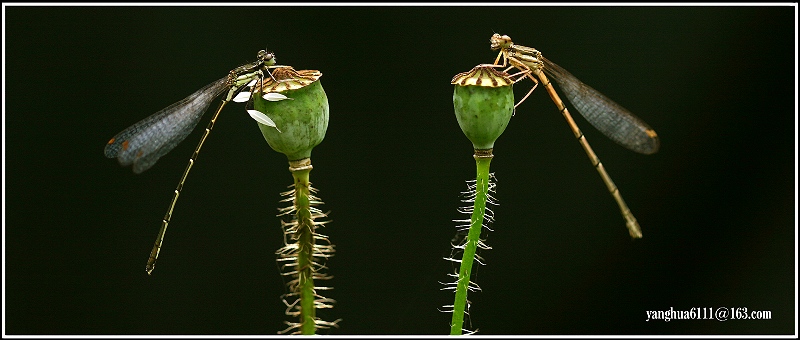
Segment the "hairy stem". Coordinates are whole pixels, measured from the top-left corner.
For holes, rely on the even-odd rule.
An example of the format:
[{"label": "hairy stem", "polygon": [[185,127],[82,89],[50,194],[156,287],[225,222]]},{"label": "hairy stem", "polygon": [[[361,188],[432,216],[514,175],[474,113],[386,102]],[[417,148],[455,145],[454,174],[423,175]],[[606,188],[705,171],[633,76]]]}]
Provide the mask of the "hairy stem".
[{"label": "hairy stem", "polygon": [[298,249],[297,254],[298,287],[300,298],[300,312],[301,334],[306,335],[315,334],[316,329],[315,318],[315,306],[314,304],[315,296],[313,276],[314,225],[311,216],[309,201],[309,175],[310,169],[304,169],[305,170],[292,171],[295,189],[294,205],[296,210],[297,229],[294,236],[297,240]]},{"label": "hairy stem", "polygon": [[476,192],[472,214],[470,220],[470,227],[464,247],[459,271],[452,317],[450,335],[462,335],[464,315],[467,305],[467,295],[470,282],[472,267],[479,242],[484,219],[487,197],[487,192],[489,188],[489,166],[492,158],[490,150],[487,156],[478,152],[484,150],[477,150],[475,155],[477,172],[476,179]]},{"label": "hairy stem", "polygon": [[316,315],[316,309],[332,308],[335,301],[320,295],[319,291],[332,289],[331,287],[319,286],[314,282],[333,278],[325,273],[327,259],[333,256],[334,248],[326,236],[316,230],[328,221],[318,221],[327,215],[315,207],[324,203],[315,195],[316,191],[309,182],[309,173],[312,168],[309,157],[296,161],[290,161],[290,170],[294,179],[292,190],[283,193],[285,202],[291,201],[293,205],[280,209],[280,216],[291,216],[291,221],[282,221],[285,245],[276,252],[283,274],[292,278],[287,284],[289,292],[282,296],[284,303],[287,307],[286,315],[297,318],[297,322],[285,322],[288,327],[279,333],[314,335],[317,329],[326,329],[337,326],[340,319],[330,322],[319,319]]}]

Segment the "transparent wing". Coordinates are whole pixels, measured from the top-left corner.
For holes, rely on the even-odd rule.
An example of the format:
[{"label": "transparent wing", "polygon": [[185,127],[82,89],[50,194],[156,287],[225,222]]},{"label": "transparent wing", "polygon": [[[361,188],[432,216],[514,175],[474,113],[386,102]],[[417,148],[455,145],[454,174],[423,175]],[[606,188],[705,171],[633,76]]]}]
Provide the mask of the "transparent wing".
[{"label": "transparent wing", "polygon": [[152,167],[158,159],[169,152],[191,133],[213,100],[227,89],[227,76],[209,84],[181,100],[159,111],[131,126],[119,133],[110,140],[104,150],[106,157],[111,158],[117,158],[121,165],[126,166],[133,164],[133,173],[140,173]]},{"label": "transparent wing", "polygon": [[545,73],[552,78],[564,93],[567,99],[589,123],[613,141],[633,151],[645,154],[651,154],[657,151],[660,143],[655,131],[643,121],[621,106],[594,89],[583,83],[567,71],[554,63],[542,57]]}]

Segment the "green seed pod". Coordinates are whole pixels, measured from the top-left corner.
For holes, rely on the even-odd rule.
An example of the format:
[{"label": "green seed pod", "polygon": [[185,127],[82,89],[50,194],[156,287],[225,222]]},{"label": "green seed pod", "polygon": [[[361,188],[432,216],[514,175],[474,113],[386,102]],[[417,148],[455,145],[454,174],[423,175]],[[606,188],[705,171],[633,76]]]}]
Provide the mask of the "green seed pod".
[{"label": "green seed pod", "polygon": [[513,82],[508,75],[489,65],[478,65],[468,72],[460,73],[455,76],[450,83],[455,85],[453,99],[454,109],[458,123],[464,133],[470,140],[476,150],[492,149],[497,138],[502,134],[509,122],[514,110],[514,97],[512,88]]},{"label": "green seed pod", "polygon": [[[329,107],[327,97],[319,81],[322,74],[315,70],[307,70],[295,71],[291,66],[275,68],[272,72],[272,77],[266,77],[260,89],[254,89],[254,107],[256,112],[251,112],[251,116],[259,122],[259,127],[264,137],[272,149],[285,154],[290,162],[310,157],[312,149],[323,140],[327,129],[329,118]],[[266,116],[266,122],[256,117],[259,113]]]}]

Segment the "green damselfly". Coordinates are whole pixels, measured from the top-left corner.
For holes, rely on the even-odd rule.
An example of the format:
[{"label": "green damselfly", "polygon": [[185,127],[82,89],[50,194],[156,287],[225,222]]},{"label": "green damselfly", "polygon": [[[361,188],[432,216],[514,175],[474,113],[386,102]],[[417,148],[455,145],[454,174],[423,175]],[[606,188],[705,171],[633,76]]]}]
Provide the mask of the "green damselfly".
[{"label": "green damselfly", "polygon": [[[197,158],[203,144],[210,133],[223,107],[230,101],[247,102],[247,111],[257,122],[279,129],[267,115],[252,108],[253,93],[244,89],[249,87],[261,89],[258,85],[267,76],[272,77],[270,69],[279,68],[273,53],[262,50],[258,52],[256,61],[242,65],[230,71],[228,75],[209,84],[183,99],[155,113],[122,131],[109,140],[104,150],[105,156],[109,158],[117,158],[122,166],[132,165],[134,173],[141,173],[153,166],[159,158],[171,151],[193,131],[212,101],[219,96],[227,92],[205,130],[181,177],[167,211],[162,221],[160,229],[146,266],[147,274],[152,273],[161,248],[167,227],[171,219],[175,205],[190,171]],[[279,93],[258,93],[268,100],[282,100],[287,98]]]}]

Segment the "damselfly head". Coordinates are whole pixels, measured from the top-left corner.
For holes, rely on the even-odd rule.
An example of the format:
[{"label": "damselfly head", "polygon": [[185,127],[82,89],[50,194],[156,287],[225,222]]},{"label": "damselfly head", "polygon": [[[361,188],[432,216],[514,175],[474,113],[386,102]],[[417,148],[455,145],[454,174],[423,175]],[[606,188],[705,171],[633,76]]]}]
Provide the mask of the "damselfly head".
[{"label": "damselfly head", "polygon": [[496,33],[494,33],[490,40],[491,44],[491,49],[493,50],[504,49],[509,47],[513,44],[510,37],[506,35],[502,35],[502,36]]},{"label": "damselfly head", "polygon": [[276,64],[276,61],[274,53],[266,51],[267,50],[260,50],[258,53],[258,60],[262,62],[267,66],[271,66]]}]

